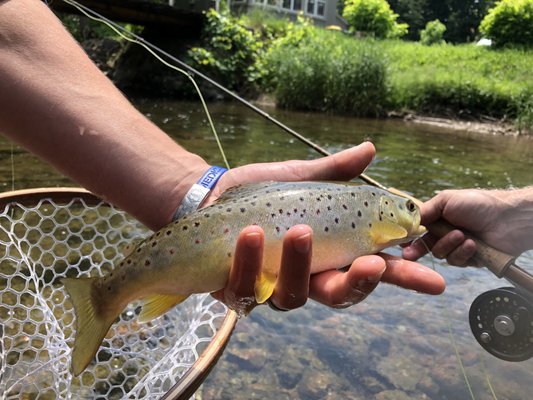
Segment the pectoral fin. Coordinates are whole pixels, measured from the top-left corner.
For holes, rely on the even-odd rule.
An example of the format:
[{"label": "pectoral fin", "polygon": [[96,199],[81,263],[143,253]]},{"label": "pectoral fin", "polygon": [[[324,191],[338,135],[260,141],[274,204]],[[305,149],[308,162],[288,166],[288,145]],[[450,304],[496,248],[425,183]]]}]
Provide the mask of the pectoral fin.
[{"label": "pectoral fin", "polygon": [[255,295],[257,303],[261,304],[265,302],[272,294],[274,290],[277,278],[275,274],[270,273],[266,272],[262,272],[260,276],[257,279],[255,285]]},{"label": "pectoral fin", "polygon": [[189,296],[163,295],[153,295],[145,298],[143,303],[142,310],[138,318],[138,322],[142,323],[151,321],[153,319],[163,314],[178,304],[185,300]]},{"label": "pectoral fin", "polygon": [[407,237],[408,233],[406,229],[396,224],[392,223],[385,222],[379,221],[381,222],[374,223],[370,231],[371,236],[375,244],[381,245],[389,243],[393,241]]}]

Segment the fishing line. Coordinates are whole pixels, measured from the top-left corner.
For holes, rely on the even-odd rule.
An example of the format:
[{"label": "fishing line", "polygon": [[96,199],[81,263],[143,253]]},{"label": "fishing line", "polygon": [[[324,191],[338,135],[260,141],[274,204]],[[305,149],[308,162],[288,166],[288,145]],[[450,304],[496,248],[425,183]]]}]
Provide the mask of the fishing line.
[{"label": "fishing line", "polygon": [[[87,7],[82,5],[74,0],[62,0],[66,3],[77,9],[84,15],[90,19],[102,23],[107,26],[124,39],[132,43],[138,44],[144,48],[153,56],[164,65],[186,76],[192,83],[199,97],[207,117],[211,129],[216,141],[224,162],[227,168],[230,169],[230,167],[210,114],[203,96],[196,82],[190,73],[168,62],[158,55],[151,47],[155,47],[156,46],[151,46],[141,37],[128,30],[116,23],[110,20],[93,10]],[[164,51],[160,50],[164,55],[168,56]],[[126,36],[123,32],[127,33]]]},{"label": "fishing line", "polygon": [[[450,341],[454,350],[459,366],[472,400],[475,400],[475,397],[463,363],[459,353],[459,349],[453,333],[453,331],[450,317],[448,313],[446,305],[443,298],[441,298],[441,301],[447,327]],[[422,244],[425,248],[430,256],[431,263],[432,265],[432,269],[437,272],[436,264],[434,258],[431,254],[431,250],[422,237],[418,239]]]}]

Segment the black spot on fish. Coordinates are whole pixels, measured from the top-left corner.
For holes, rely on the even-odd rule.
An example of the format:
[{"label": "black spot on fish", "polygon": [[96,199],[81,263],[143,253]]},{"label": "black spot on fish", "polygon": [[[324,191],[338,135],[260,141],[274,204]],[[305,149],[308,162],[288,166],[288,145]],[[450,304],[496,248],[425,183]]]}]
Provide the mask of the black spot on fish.
[{"label": "black spot on fish", "polygon": [[254,201],[250,203],[252,206],[256,206],[256,202]]},{"label": "black spot on fish", "polygon": [[245,208],[240,208],[240,212],[243,213],[245,212]]},{"label": "black spot on fish", "polygon": [[295,207],[293,210],[294,213],[297,213],[298,211]]},{"label": "black spot on fish", "polygon": [[144,266],[145,265],[146,266],[150,266],[151,263],[150,260],[145,260]]},{"label": "black spot on fish", "polygon": [[385,201],[385,205],[388,205],[390,203],[387,201]]},{"label": "black spot on fish", "polygon": [[292,215],[290,214],[292,213],[288,212],[285,214],[290,217]]},{"label": "black spot on fish", "polygon": [[391,212],[390,215],[392,217],[394,217],[394,213]]},{"label": "black spot on fish", "polygon": [[108,291],[111,291],[112,289],[111,285],[110,287],[109,285],[107,288]]},{"label": "black spot on fish", "polygon": [[370,193],[373,195],[371,196],[376,196],[376,193],[374,192]]},{"label": "black spot on fish", "polygon": [[328,194],[327,197],[330,201],[332,198],[332,196]]},{"label": "black spot on fish", "polygon": [[285,198],[284,196],[280,196],[279,200],[283,201]]},{"label": "black spot on fish", "polygon": [[255,195],[254,194],[253,199],[257,199],[257,197],[259,196]]},{"label": "black spot on fish", "polygon": [[229,230],[228,228],[225,228],[223,233],[226,234],[230,231]]},{"label": "black spot on fish", "polygon": [[198,227],[200,224],[200,222],[195,222],[194,225],[196,227]]},{"label": "black spot on fish", "polygon": [[271,215],[272,219],[273,218],[277,215],[273,213]]},{"label": "black spot on fish", "polygon": [[283,214],[283,209],[280,209],[278,210],[279,214]]},{"label": "black spot on fish", "polygon": [[324,229],[325,232],[328,232],[329,231],[329,227],[326,226]]},{"label": "black spot on fish", "polygon": [[155,247],[157,245],[157,241],[153,241],[155,242],[152,242],[152,247]]},{"label": "black spot on fish", "polygon": [[327,210],[330,211],[331,211],[331,206],[327,206]]},{"label": "black spot on fish", "polygon": [[161,234],[161,233],[159,230],[155,235],[155,237],[159,237]]},{"label": "black spot on fish", "polygon": [[169,236],[173,233],[172,232],[171,230],[167,230],[166,233],[167,236]]},{"label": "black spot on fish", "polygon": [[185,224],[182,228],[183,231],[186,231],[188,228],[187,224],[186,226]]},{"label": "black spot on fish", "polygon": [[232,257],[232,253],[230,252],[228,252],[227,255],[230,259]]},{"label": "black spot on fish", "polygon": [[349,208],[344,204],[342,205],[343,209],[347,210]]},{"label": "black spot on fish", "polygon": [[275,226],[277,227],[275,228],[278,233],[280,232],[280,227],[279,226]]},{"label": "black spot on fish", "polygon": [[351,225],[352,229],[355,229],[356,227],[356,226],[355,222],[352,222]]},{"label": "black spot on fish", "polygon": [[227,212],[231,212],[233,210],[231,208],[227,208],[226,210]]},{"label": "black spot on fish", "polygon": [[128,266],[129,265],[132,263],[131,259],[128,259],[127,262]]},{"label": "black spot on fish", "polygon": [[210,216],[210,214],[209,213],[205,213],[204,216],[204,217],[209,218]]},{"label": "black spot on fish", "polygon": [[124,264],[124,262],[121,262],[119,265],[121,268]]},{"label": "black spot on fish", "polygon": [[339,224],[337,223],[339,223],[339,218],[335,218],[335,223]]},{"label": "black spot on fish", "polygon": [[305,198],[301,197],[298,199],[302,202],[305,200],[303,199]]},{"label": "black spot on fish", "polygon": [[316,214],[319,215],[320,213],[320,209],[317,209]]},{"label": "black spot on fish", "polygon": [[140,253],[141,252],[141,248],[140,247],[137,249],[137,253]]},{"label": "black spot on fish", "polygon": [[219,206],[216,208],[221,209],[224,207],[222,205],[217,205]]},{"label": "black spot on fish", "polygon": [[365,201],[364,204],[365,207],[369,207],[367,206],[369,205],[367,201]]},{"label": "black spot on fish", "polygon": [[273,205],[269,202],[267,203],[266,204],[267,207],[271,207]]},{"label": "black spot on fish", "polygon": [[370,223],[368,224],[369,228],[372,228],[372,223]]},{"label": "black spot on fish", "polygon": [[200,242],[199,238],[198,240],[197,238],[195,241],[196,244],[199,244]]},{"label": "black spot on fish", "polygon": [[350,193],[352,197],[355,197],[356,196],[355,192],[352,192]]},{"label": "black spot on fish", "polygon": [[172,255],[176,252],[175,251],[174,249],[169,249],[169,254]]},{"label": "black spot on fish", "polygon": [[362,213],[359,209],[357,215],[359,216],[357,217],[362,217]]},{"label": "black spot on fish", "polygon": [[322,198],[318,197],[317,196],[316,201],[320,202],[322,200],[320,199]]}]

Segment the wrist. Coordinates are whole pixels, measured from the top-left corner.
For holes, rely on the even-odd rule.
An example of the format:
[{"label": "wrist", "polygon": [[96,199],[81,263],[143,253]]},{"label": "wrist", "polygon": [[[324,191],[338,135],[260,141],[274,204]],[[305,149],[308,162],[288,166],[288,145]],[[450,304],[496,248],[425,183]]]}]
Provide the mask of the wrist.
[{"label": "wrist", "polygon": [[210,166],[203,174],[189,189],[182,199],[173,216],[172,220],[177,220],[194,211],[201,207],[213,189],[220,178],[227,170],[226,168],[215,166]]}]

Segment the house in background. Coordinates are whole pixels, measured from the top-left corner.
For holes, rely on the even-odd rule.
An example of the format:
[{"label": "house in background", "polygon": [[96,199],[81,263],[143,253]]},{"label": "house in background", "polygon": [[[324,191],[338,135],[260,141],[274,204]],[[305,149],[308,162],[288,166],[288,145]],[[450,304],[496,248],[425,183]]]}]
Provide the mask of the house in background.
[{"label": "house in background", "polygon": [[346,29],[346,21],[338,14],[337,7],[337,0],[228,0],[229,5],[232,10],[243,12],[249,11],[255,8],[260,8],[280,14],[294,19],[296,16],[301,14],[314,20],[315,25],[324,27],[331,26],[339,26],[342,30]]}]

